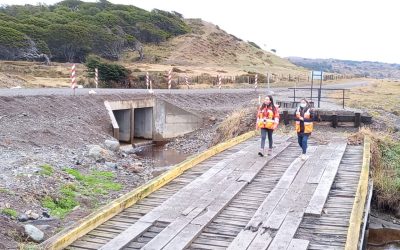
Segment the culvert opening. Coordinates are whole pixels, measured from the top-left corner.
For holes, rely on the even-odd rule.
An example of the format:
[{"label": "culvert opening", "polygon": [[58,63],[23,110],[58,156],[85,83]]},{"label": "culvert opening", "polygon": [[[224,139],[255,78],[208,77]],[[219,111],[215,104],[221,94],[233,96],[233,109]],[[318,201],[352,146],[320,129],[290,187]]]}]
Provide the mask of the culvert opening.
[{"label": "culvert opening", "polygon": [[133,130],[134,128],[133,136],[133,140],[138,139],[152,140],[153,138],[153,109],[152,107],[148,107],[146,108],[138,108],[134,109],[134,116],[133,123],[134,121]]},{"label": "culvert opening", "polygon": [[118,138],[120,142],[131,143],[132,140],[131,135],[131,109],[122,109],[120,110],[113,110],[114,115],[119,128],[119,138]]},{"label": "culvert opening", "polygon": [[142,99],[120,101],[105,101],[105,106],[109,113],[112,125],[114,137],[123,143],[128,143],[132,144],[143,140],[159,142],[167,141],[198,129],[202,123],[202,119],[197,115],[176,106],[163,100],[152,98]]},{"label": "culvert opening", "polygon": [[164,143],[191,132],[201,127],[202,119],[198,115],[160,99],[152,98],[140,99],[118,101],[105,101],[104,104],[110,117],[114,137],[121,142],[121,147],[133,148],[137,155],[143,158],[151,159],[154,163],[154,174],[156,175],[163,172],[172,166],[186,159],[188,155],[165,147]]}]

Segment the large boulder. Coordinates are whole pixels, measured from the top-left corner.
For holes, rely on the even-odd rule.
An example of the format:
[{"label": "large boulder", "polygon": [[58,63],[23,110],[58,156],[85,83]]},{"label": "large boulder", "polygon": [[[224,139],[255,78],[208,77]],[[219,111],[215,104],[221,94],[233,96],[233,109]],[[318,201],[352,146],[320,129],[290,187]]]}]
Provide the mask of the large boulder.
[{"label": "large boulder", "polygon": [[95,145],[91,147],[90,146],[89,153],[89,157],[90,157],[97,161],[100,161],[104,159],[103,154],[104,149],[102,149],[99,145]]},{"label": "large boulder", "polygon": [[120,148],[120,143],[118,141],[112,140],[105,140],[104,144],[107,149],[115,152],[119,150]]},{"label": "large boulder", "polygon": [[44,237],[44,233],[41,230],[34,226],[30,224],[24,225],[25,233],[29,238],[35,242],[39,243],[43,241]]}]

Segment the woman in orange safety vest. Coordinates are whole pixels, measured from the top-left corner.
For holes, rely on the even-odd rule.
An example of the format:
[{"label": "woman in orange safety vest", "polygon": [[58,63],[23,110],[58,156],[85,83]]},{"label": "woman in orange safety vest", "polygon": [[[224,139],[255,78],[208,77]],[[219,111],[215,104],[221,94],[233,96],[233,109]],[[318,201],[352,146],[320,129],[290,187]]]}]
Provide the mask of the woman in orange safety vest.
[{"label": "woman in orange safety vest", "polygon": [[279,123],[279,112],[273,101],[273,97],[269,95],[265,99],[263,103],[259,109],[257,115],[257,128],[261,128],[261,148],[258,155],[262,157],[265,155],[265,145],[266,137],[268,134],[268,138],[269,146],[268,155],[270,155],[272,151],[273,141],[272,136],[273,132],[277,127]]},{"label": "woman in orange safety vest", "polygon": [[300,103],[300,106],[296,109],[295,116],[295,124],[296,130],[298,137],[298,141],[300,148],[301,146],[302,151],[301,160],[305,160],[308,158],[306,154],[307,152],[307,147],[308,139],[311,134],[313,130],[313,116],[314,116],[313,112],[309,103],[306,99],[302,99]]}]

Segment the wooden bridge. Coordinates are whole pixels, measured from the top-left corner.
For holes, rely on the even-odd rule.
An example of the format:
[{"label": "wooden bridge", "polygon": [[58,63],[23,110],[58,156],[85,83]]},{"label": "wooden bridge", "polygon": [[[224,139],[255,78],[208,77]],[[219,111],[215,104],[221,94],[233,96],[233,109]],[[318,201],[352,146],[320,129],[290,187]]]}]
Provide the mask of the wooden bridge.
[{"label": "wooden bridge", "polygon": [[359,249],[363,237],[369,166],[369,143],[366,139],[363,145],[347,145],[346,138],[337,136],[324,143],[311,140],[309,144],[309,158],[304,162],[298,157],[301,153],[295,138],[284,136],[276,136],[274,149],[272,155],[265,157],[258,157],[259,139],[253,131],[227,142],[219,145],[179,165],[138,189],[134,190],[84,219],[72,228],[68,228],[41,245],[46,249],[100,249],[104,250],[127,249],[318,249]]}]

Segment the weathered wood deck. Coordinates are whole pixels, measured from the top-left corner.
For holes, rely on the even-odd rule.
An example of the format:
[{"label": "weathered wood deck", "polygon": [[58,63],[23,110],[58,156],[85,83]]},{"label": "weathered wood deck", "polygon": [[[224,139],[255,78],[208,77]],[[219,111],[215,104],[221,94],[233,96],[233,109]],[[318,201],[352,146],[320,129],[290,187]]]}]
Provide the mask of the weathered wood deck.
[{"label": "weathered wood deck", "polygon": [[207,249],[345,249],[349,224],[363,161],[363,146],[346,145],[346,138],[336,138],[325,144],[319,144],[311,139],[309,143],[309,158],[306,162],[299,159],[300,151],[295,138],[275,136],[275,147],[271,156],[257,157],[259,138],[252,138],[214,156],[193,167],[166,185],[115,216],[68,246],[67,249]]}]

